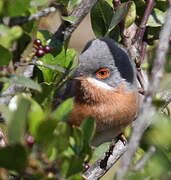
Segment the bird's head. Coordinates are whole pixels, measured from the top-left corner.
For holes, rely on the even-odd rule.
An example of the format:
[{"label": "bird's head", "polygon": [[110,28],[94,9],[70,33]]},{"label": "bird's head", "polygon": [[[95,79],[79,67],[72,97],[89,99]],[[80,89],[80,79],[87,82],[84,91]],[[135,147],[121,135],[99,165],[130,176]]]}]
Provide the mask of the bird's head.
[{"label": "bird's head", "polygon": [[100,89],[108,90],[112,90],[122,85],[125,85],[128,89],[135,88],[135,74],[133,65],[126,51],[119,45],[114,41],[110,39],[106,38],[99,38],[91,41],[87,43],[87,44],[82,52],[79,57],[79,66],[76,71],[74,77],[79,82],[80,85],[84,83],[80,83],[81,82],[85,82],[85,81],[94,86]]}]

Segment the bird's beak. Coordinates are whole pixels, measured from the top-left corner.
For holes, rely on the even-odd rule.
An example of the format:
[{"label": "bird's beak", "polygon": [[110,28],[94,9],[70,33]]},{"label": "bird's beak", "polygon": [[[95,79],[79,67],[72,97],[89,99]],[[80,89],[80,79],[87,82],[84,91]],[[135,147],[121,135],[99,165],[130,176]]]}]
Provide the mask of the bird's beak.
[{"label": "bird's beak", "polygon": [[81,81],[85,79],[85,77],[84,76],[80,76],[78,77],[74,77],[75,80],[77,80]]}]

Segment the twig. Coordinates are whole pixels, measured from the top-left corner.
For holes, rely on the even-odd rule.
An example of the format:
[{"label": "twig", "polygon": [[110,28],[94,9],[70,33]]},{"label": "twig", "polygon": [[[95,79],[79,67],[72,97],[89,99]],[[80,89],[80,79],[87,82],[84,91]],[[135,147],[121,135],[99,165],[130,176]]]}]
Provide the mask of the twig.
[{"label": "twig", "polygon": [[156,149],[154,146],[151,146],[145,154],[137,163],[134,167],[133,169],[134,171],[138,171],[143,168],[154,153],[155,153]]},{"label": "twig", "polygon": [[86,16],[97,1],[98,0],[84,0],[78,5],[79,6],[75,8],[69,16],[71,16],[75,17],[75,19],[73,23],[71,23],[64,21],[62,23],[58,29],[55,33],[54,35],[55,39],[60,40],[61,42],[65,41],[69,39],[71,35],[81,22],[85,16]]},{"label": "twig", "polygon": [[146,25],[149,17],[152,11],[155,4],[154,0],[147,0],[147,5],[145,10],[144,15],[142,19],[139,27],[136,33],[134,40],[134,42],[137,41],[139,41],[139,43],[142,42],[144,35],[144,33],[146,29]]},{"label": "twig", "polygon": [[148,114],[153,111],[152,102],[152,97],[156,92],[160,81],[163,75],[164,66],[166,61],[166,54],[168,50],[169,42],[169,38],[171,34],[171,5],[167,12],[164,25],[162,31],[161,29],[159,43],[156,54],[156,57],[154,61],[154,65],[152,71],[151,79],[149,85],[148,90],[145,96],[143,105],[140,110],[140,114],[138,118],[135,123],[131,137],[129,143],[128,150],[123,157],[122,163],[123,162],[121,167],[117,174],[117,180],[123,180],[128,170],[140,141],[141,138],[144,132],[149,125],[150,125],[151,121],[149,115],[147,118],[147,112],[149,113]]},{"label": "twig", "polygon": [[106,159],[106,155],[105,155],[95,162],[83,175],[83,177],[87,180],[96,180],[103,176],[116,162],[123,154],[127,149],[127,145],[124,145],[122,141],[120,139],[115,145],[110,155],[107,159],[106,161],[106,165],[105,167],[101,167],[100,163]]},{"label": "twig", "polygon": [[31,21],[40,19],[42,17],[47,16],[47,15],[56,11],[56,8],[54,7],[49,7],[45,9],[44,9],[41,11],[40,11],[33,15],[26,17],[22,17],[12,18],[10,21],[10,26],[20,25]]}]

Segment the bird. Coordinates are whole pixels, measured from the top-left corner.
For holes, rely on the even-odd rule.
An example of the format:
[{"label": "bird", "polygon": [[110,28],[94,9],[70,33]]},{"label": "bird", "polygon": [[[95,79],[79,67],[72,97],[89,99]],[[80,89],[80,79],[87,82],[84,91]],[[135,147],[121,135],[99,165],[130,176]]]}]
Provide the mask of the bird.
[{"label": "bird", "polygon": [[74,126],[79,126],[85,118],[90,117],[94,118],[96,122],[96,131],[94,137],[92,141],[93,146],[97,146],[103,143],[109,141],[123,133],[124,129],[135,120],[138,114],[139,104],[139,98],[137,85],[136,78],[136,73],[135,66],[126,50],[123,46],[116,42],[112,39],[108,38],[97,38],[88,42],[81,53],[78,58],[79,64],[75,72],[71,81],[67,85],[67,89],[65,93],[65,98],[74,97],[74,103],[73,108],[69,116],[69,123]]}]

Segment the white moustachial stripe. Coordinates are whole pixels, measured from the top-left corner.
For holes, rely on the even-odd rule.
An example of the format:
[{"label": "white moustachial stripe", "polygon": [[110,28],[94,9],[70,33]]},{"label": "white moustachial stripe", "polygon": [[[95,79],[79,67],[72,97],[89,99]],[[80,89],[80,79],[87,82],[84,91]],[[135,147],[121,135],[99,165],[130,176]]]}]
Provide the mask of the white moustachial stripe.
[{"label": "white moustachial stripe", "polygon": [[113,90],[114,88],[105,83],[94,78],[88,77],[87,80],[88,82],[96,86],[97,87],[102,88],[108,90]]}]

